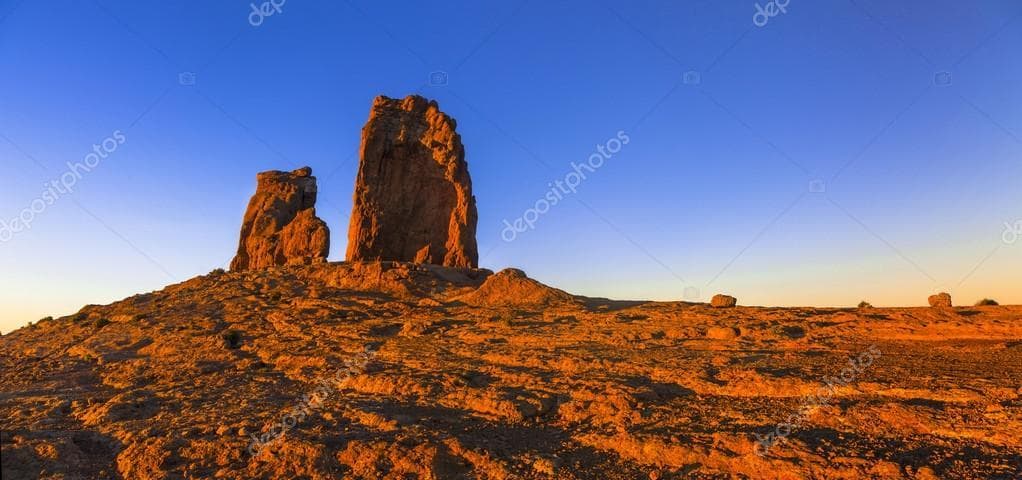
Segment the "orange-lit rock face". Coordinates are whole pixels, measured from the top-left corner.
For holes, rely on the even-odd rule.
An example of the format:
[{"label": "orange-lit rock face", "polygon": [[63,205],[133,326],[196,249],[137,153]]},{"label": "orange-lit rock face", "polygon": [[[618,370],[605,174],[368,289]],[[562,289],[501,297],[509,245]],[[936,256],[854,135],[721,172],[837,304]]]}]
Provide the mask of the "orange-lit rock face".
[{"label": "orange-lit rock face", "polygon": [[7,479],[65,478],[143,480],[189,479],[446,479],[513,480],[712,479],[1018,479],[1022,471],[1022,306],[961,307],[956,313],[934,308],[782,308],[737,306],[723,310],[704,303],[612,300],[571,295],[509,268],[500,272],[400,262],[343,262],[237,272],[218,271],[108,305],[88,305],[74,315],[41,321],[0,337],[0,424],[3,428],[0,478]]},{"label": "orange-lit rock face", "polygon": [[728,308],[735,307],[737,303],[737,299],[731,296],[722,294],[716,294],[711,300],[711,306],[718,308]]},{"label": "orange-lit rock face", "polygon": [[453,119],[440,111],[436,103],[415,95],[401,100],[381,96],[375,99],[368,122],[362,132],[361,159],[355,187],[346,258],[350,261],[375,260],[405,261],[457,267],[476,267],[478,263],[476,239],[477,212],[463,147]]},{"label": "orange-lit rock face", "polygon": [[509,268],[488,277],[482,285],[476,290],[458,300],[470,305],[492,307],[522,305],[544,306],[573,304],[578,302],[573,295],[558,289],[550,287],[530,278],[521,270]]},{"label": "orange-lit rock face", "polygon": [[928,302],[931,307],[952,307],[952,299],[949,293],[942,292],[928,297]]},{"label": "orange-lit rock face", "polygon": [[311,176],[311,169],[306,167],[292,172],[269,171],[258,174],[257,191],[250,200],[243,222],[238,252],[231,264],[231,270],[246,270],[263,268],[276,265],[305,264],[325,260],[329,250],[329,230],[326,224],[314,214],[317,195],[316,177]]}]

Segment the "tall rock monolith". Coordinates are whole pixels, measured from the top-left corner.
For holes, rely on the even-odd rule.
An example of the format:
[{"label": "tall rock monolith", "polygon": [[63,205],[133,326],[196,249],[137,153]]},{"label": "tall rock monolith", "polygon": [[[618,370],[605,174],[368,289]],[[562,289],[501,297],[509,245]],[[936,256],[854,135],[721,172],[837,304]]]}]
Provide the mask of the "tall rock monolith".
[{"label": "tall rock monolith", "polygon": [[440,110],[436,102],[414,95],[400,100],[381,96],[374,100],[368,121],[363,129],[359,164],[348,236],[347,261],[402,261],[458,267],[478,267],[478,254],[476,240],[477,211],[463,145],[454,120]]}]

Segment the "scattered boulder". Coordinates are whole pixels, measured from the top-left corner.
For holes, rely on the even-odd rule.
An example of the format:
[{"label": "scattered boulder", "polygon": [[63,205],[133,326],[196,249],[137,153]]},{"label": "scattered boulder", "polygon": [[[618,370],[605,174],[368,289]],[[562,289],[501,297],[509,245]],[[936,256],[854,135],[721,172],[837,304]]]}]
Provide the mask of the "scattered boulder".
[{"label": "scattered boulder", "polygon": [[715,308],[731,308],[737,306],[737,299],[733,296],[718,294],[711,298],[711,306]]},{"label": "scattered boulder", "polygon": [[231,271],[259,269],[278,265],[309,264],[319,261],[325,261],[329,251],[329,230],[325,222],[318,218],[315,213],[317,194],[316,178],[312,174],[311,168],[305,167],[291,172],[273,171],[260,172],[257,176],[257,190],[249,202],[242,226],[238,252],[231,264]]},{"label": "scattered boulder", "polygon": [[567,292],[548,286],[528,277],[521,269],[508,268],[488,277],[477,290],[456,299],[470,305],[479,306],[544,306],[578,302],[576,298]]},{"label": "scattered boulder", "polygon": [[718,340],[732,340],[740,336],[740,332],[738,329],[731,327],[708,327],[706,334],[707,338]]},{"label": "scattered boulder", "polygon": [[931,307],[952,307],[952,300],[951,295],[945,292],[942,292],[928,297],[928,302]]},{"label": "scattered boulder", "polygon": [[479,264],[476,239],[477,211],[463,146],[454,119],[440,111],[436,102],[414,95],[401,100],[380,96],[374,100],[369,119],[362,132],[361,157],[355,186],[353,206],[348,236],[347,261],[400,261],[475,268]]}]

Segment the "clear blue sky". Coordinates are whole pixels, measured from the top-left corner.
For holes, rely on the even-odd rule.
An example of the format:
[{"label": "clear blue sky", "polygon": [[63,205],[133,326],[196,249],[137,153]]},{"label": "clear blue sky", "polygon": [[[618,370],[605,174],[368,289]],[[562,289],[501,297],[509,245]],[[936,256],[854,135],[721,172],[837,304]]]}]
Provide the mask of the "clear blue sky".
[{"label": "clear blue sky", "polygon": [[[42,197],[45,186],[118,131],[125,141],[33,219],[30,228],[0,244],[0,330],[6,331],[46,315],[67,315],[87,303],[106,303],[228,265],[236,247],[240,221],[258,171],[311,165],[321,184],[320,214],[333,230],[332,260],[343,260],[360,131],[374,95],[402,96],[419,91],[458,120],[480,210],[478,237],[484,268],[521,267],[533,277],[576,293],[624,298],[679,299],[729,291],[747,305],[853,305],[864,298],[878,305],[919,305],[936,290],[950,290],[960,304],[988,295],[1006,303],[1022,303],[1022,241],[1005,243],[1005,228],[1022,218],[1022,4],[1009,0],[970,2],[794,1],[760,28],[753,24],[753,1],[288,2],[256,27],[249,24],[250,2],[0,1],[0,220],[9,221]],[[511,243],[501,240],[502,222],[519,217],[570,171],[621,130],[631,141]],[[447,86],[427,85],[434,71],[447,71]],[[194,72],[194,85],[181,85],[181,72]],[[825,192],[809,191],[815,179]]]}]

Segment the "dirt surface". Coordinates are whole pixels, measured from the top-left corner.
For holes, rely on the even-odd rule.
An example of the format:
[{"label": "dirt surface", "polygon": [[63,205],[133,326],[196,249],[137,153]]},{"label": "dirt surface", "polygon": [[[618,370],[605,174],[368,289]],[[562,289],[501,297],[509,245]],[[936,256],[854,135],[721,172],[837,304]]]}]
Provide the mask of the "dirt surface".
[{"label": "dirt surface", "polygon": [[0,337],[0,418],[3,478],[115,478],[608,479],[729,478],[830,479],[876,478],[935,479],[1022,478],[1022,306],[939,308],[712,308],[707,304],[613,301],[569,296],[518,274],[389,263],[335,263],[231,273],[217,272],[107,306],[88,306],[74,316],[43,321]]}]

